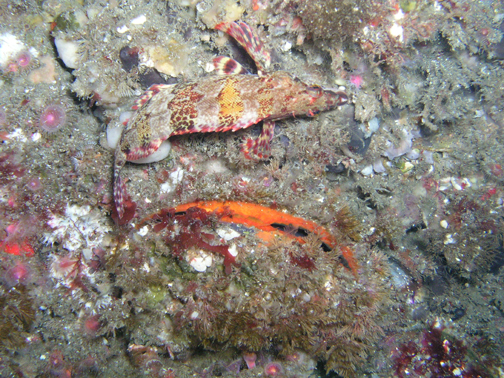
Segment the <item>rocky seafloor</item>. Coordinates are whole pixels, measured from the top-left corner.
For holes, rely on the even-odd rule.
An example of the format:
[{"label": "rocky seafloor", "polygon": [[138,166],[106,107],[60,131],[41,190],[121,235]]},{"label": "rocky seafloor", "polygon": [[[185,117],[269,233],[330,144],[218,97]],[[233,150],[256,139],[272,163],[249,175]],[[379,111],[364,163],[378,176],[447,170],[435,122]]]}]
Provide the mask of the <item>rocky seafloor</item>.
[{"label": "rocky seafloor", "polygon": [[[500,1],[441,0],[293,1],[277,0],[81,1],[0,1],[0,377],[499,377],[504,375],[504,251],[503,247],[504,159],[504,4]],[[136,99],[152,84],[182,83],[215,74],[212,59],[220,55],[232,57],[254,74],[255,64],[240,46],[214,26],[239,20],[251,25],[271,54],[271,70],[285,70],[304,82],[347,92],[349,103],[313,117],[291,117],[277,122],[268,159],[246,159],[240,149],[244,139],[260,133],[261,124],[234,132],[195,134],[172,137],[170,157],[152,164],[127,164],[122,173],[129,193],[125,218],[118,221],[112,193],[113,144]]]}]

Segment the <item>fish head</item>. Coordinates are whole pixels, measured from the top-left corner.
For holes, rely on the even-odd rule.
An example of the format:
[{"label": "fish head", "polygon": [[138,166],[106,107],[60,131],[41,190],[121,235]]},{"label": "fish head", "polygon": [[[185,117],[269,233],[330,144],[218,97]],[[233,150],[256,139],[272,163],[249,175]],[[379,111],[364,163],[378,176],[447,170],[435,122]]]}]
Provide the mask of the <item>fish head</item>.
[{"label": "fish head", "polygon": [[305,90],[309,98],[307,107],[308,106],[313,112],[317,110],[322,111],[329,110],[334,108],[345,104],[348,102],[348,98],[347,94],[343,91],[336,91],[325,89],[317,85],[307,86]]},{"label": "fish head", "polygon": [[287,73],[282,73],[277,90],[278,96],[274,96],[276,100],[283,105],[280,113],[285,113],[284,116],[307,116],[312,117],[321,112],[326,111],[345,104],[348,102],[348,95],[343,91],[336,91],[325,89],[320,86],[306,84],[299,79]]}]

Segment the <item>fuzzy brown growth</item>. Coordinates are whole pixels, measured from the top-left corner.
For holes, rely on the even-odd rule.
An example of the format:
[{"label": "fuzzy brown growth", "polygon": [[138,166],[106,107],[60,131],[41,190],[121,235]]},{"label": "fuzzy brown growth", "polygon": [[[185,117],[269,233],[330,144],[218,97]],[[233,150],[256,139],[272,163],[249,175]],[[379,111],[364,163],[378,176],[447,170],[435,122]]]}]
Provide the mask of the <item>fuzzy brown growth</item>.
[{"label": "fuzzy brown growth", "polygon": [[346,206],[345,206],[338,210],[334,219],[334,225],[336,228],[337,234],[341,235],[341,237],[348,237],[354,241],[360,241],[361,239],[360,233],[361,227],[361,223],[356,217],[351,214],[350,209]]},{"label": "fuzzy brown growth", "polygon": [[356,0],[352,1],[336,0],[330,0],[322,2],[295,0],[292,5],[297,7],[298,15],[303,19],[303,24],[306,28],[315,38],[334,39],[343,39],[352,37],[359,30],[372,18],[376,17],[382,13],[386,8],[382,1],[370,0]]},{"label": "fuzzy brown growth", "polygon": [[[215,208],[215,203],[203,202],[198,204],[191,203],[162,211],[146,220],[154,223],[153,228],[162,245],[168,245],[172,254],[179,258],[174,262],[179,268],[170,267],[177,285],[170,285],[169,313],[177,336],[192,341],[190,349],[203,347],[214,351],[235,348],[255,352],[274,349],[287,356],[301,350],[318,360],[327,361],[327,370],[334,370],[344,377],[355,377],[366,353],[383,334],[380,326],[391,291],[382,273],[386,268],[386,257],[371,251],[364,253],[367,262],[359,270],[359,279],[367,285],[360,285],[350,270],[341,263],[341,251],[328,248],[331,243],[320,228],[318,234],[310,231],[314,225],[308,222],[300,226],[301,218],[294,219],[284,212],[266,208],[261,211],[249,212],[245,203],[231,203]],[[196,273],[183,259],[193,247],[209,250],[224,256],[224,269],[215,261],[205,272]],[[215,230],[233,223],[241,225],[242,235],[232,240],[239,247],[235,262],[231,264],[221,249],[230,250],[216,241],[218,237]],[[252,204],[253,209],[259,210],[258,205]]]},{"label": "fuzzy brown growth", "polygon": [[0,296],[0,307],[2,310],[0,313],[0,351],[3,352],[11,350],[17,350],[25,343],[27,333],[30,329],[35,317],[35,311],[33,308],[32,300],[29,296],[25,287],[19,284],[15,289],[10,290]]}]

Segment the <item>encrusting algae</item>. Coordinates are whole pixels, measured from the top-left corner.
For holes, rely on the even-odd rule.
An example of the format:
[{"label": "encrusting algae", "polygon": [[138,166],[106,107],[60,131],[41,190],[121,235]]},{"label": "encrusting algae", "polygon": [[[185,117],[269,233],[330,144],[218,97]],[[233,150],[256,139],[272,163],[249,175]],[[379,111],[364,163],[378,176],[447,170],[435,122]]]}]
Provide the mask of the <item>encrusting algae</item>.
[{"label": "encrusting algae", "polygon": [[[364,265],[361,260],[362,255],[355,256],[350,248],[338,245],[337,240],[324,228],[311,221],[253,203],[237,202],[202,201],[165,209],[143,220],[137,227],[141,229],[150,223],[157,236],[156,248],[162,251],[165,243],[179,268],[179,273],[170,273],[169,293],[174,300],[170,302],[168,312],[172,318],[175,332],[174,349],[180,349],[178,342],[189,339],[193,348],[200,345],[209,350],[224,350],[233,346],[252,353],[276,349],[285,357],[300,349],[314,358],[327,361],[327,370],[334,370],[346,377],[351,377],[366,352],[383,334],[380,324],[384,306],[390,299],[383,277],[386,271],[384,256],[376,252],[371,252],[371,259]],[[208,258],[207,251],[212,256],[202,269],[199,262]]]}]

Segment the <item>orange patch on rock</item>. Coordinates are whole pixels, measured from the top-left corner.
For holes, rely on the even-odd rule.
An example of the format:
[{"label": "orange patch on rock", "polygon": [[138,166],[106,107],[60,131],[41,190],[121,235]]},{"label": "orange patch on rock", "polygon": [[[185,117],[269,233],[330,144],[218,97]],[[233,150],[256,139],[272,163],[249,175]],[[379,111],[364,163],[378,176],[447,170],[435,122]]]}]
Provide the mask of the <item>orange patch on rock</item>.
[{"label": "orange patch on rock", "polygon": [[[256,235],[266,242],[271,242],[275,234],[279,234],[278,224],[294,230],[306,230],[317,235],[324,243],[332,249],[339,247],[343,257],[346,261],[350,270],[356,275],[359,265],[350,248],[346,246],[338,246],[337,240],[323,227],[311,221],[260,205],[246,202],[224,201],[203,201],[190,203],[180,205],[174,208],[175,213],[184,212],[191,208],[195,207],[213,213],[218,217],[220,221],[244,225],[257,228],[262,231]],[[282,234],[295,239],[302,244],[306,243],[303,237],[297,236],[293,233],[286,232]]]},{"label": "orange patch on rock", "polygon": [[274,241],[275,237],[279,235],[279,233],[277,232],[275,232],[261,231],[263,230],[259,231],[255,234],[257,238],[261,239],[267,245],[269,245]]}]

